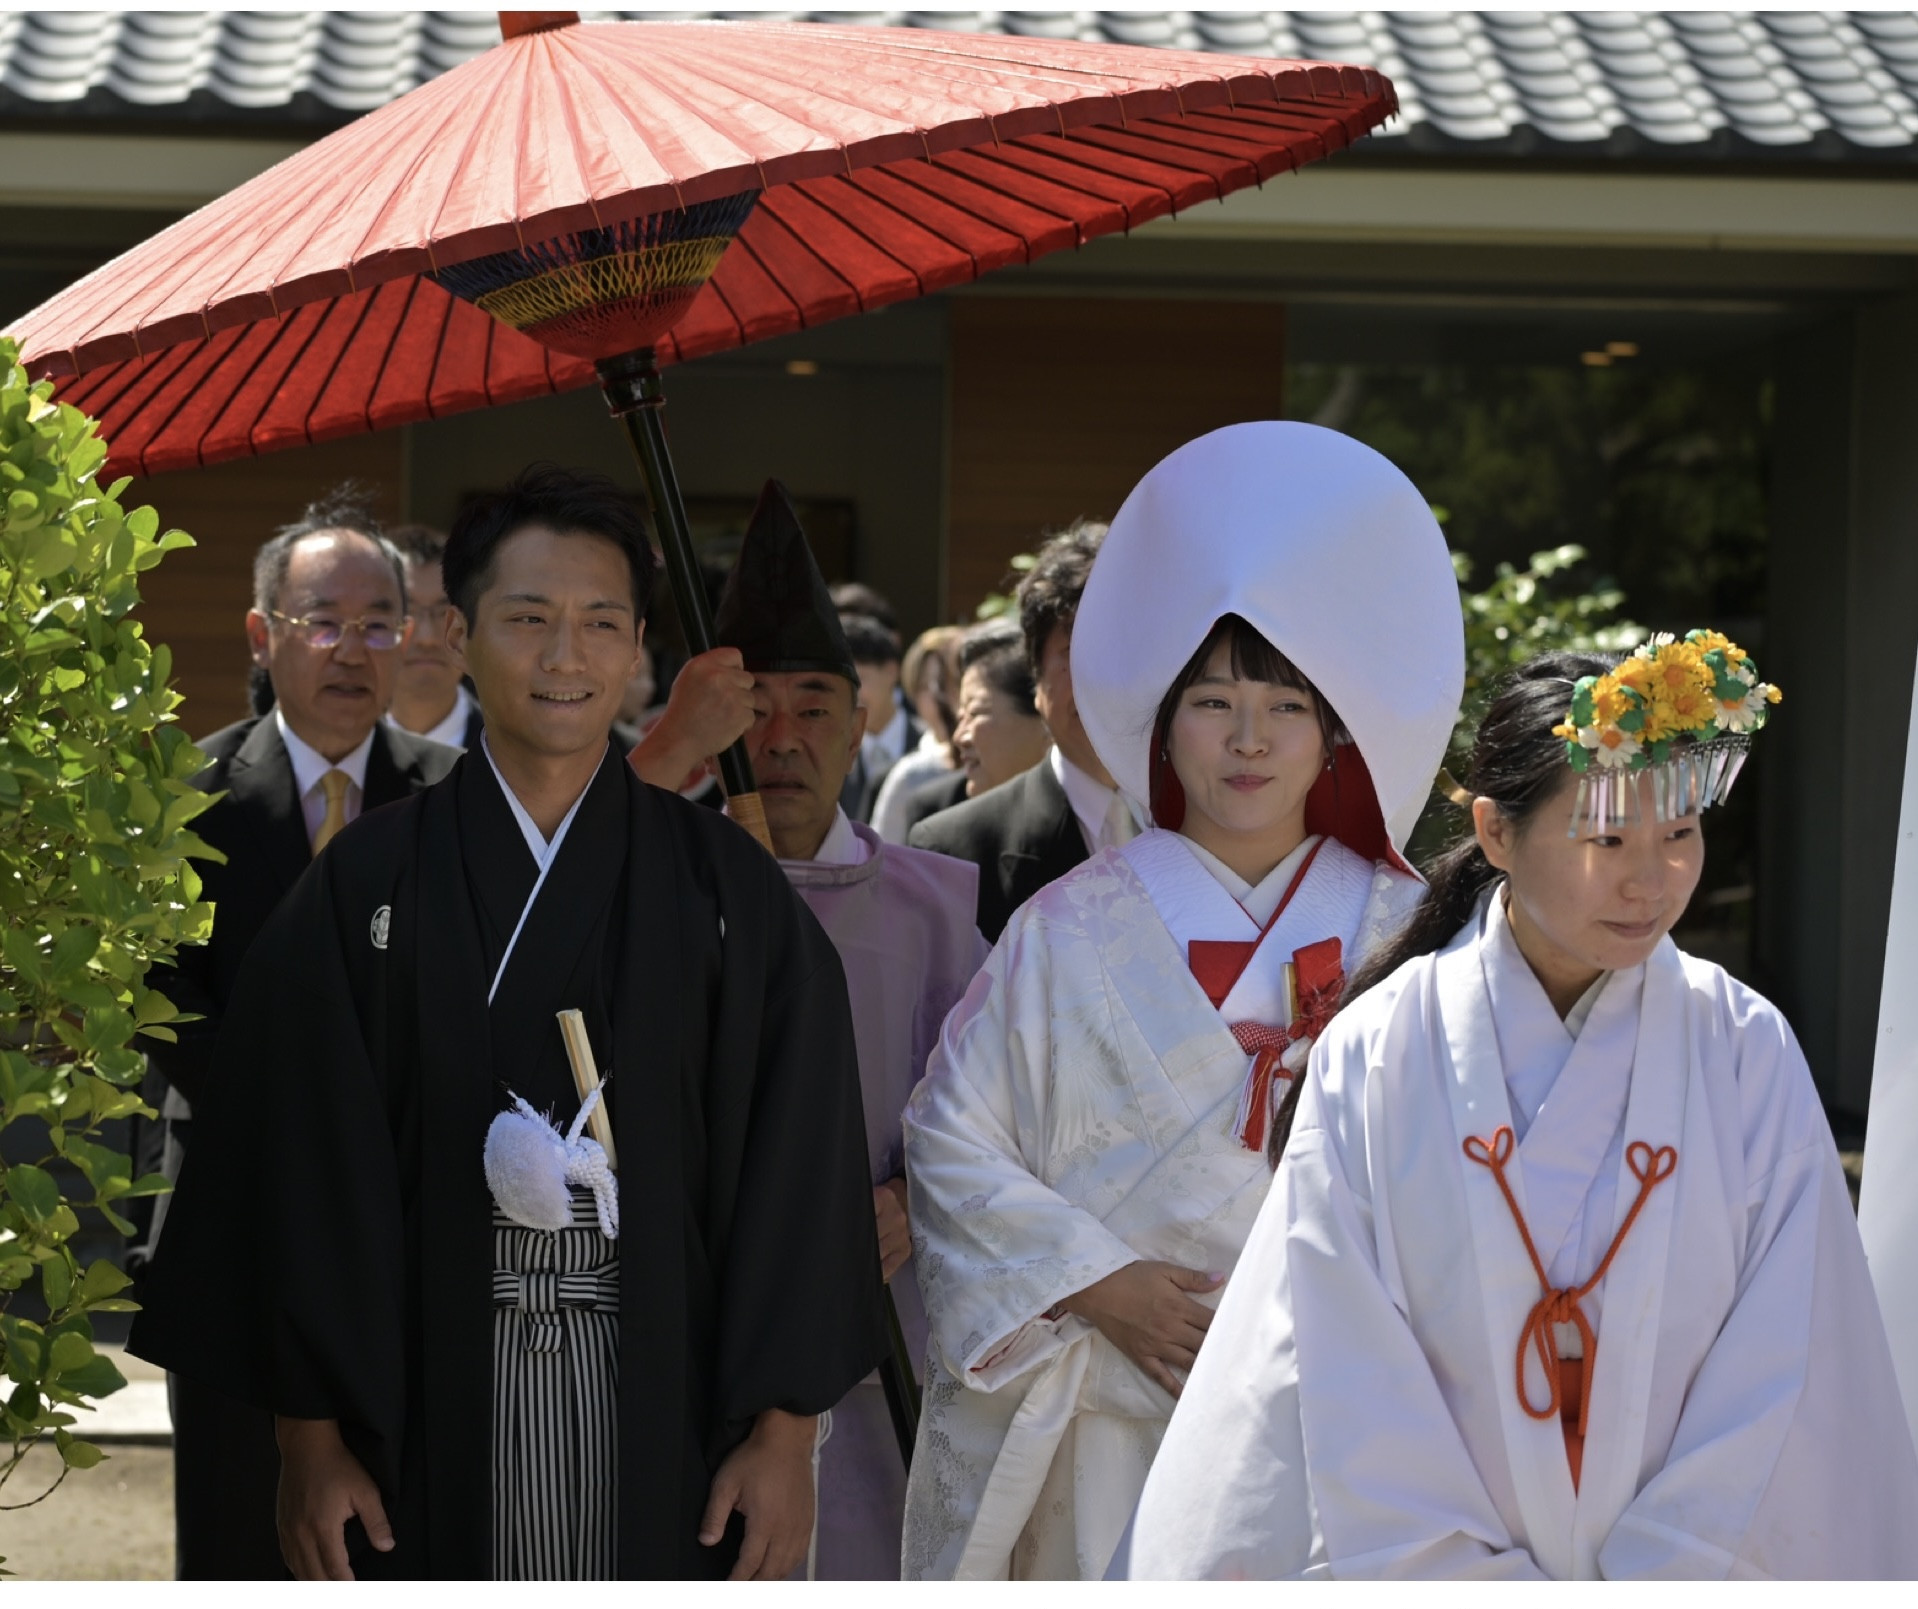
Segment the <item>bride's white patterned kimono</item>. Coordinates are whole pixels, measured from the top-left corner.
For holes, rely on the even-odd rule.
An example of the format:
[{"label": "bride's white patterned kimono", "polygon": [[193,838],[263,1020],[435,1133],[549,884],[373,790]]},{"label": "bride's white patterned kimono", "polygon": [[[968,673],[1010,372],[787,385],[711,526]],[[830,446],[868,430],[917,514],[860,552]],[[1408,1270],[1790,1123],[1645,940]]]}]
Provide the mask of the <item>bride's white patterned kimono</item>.
[{"label": "bride's white patterned kimono", "polygon": [[[1141,1257],[1229,1274],[1268,1190],[1270,1167],[1231,1132],[1250,1059],[1229,1030],[1243,992],[1270,996],[1277,967],[1302,945],[1338,935],[1350,971],[1418,899],[1417,881],[1328,839],[1232,994],[1216,1009],[1189,970],[1184,933],[1168,929],[1162,908],[1228,898],[1179,836],[1155,829],[1080,866],[1020,909],[951,1018],[904,1117],[916,1265],[932,1331],[924,1414],[906,1502],[905,1577],[1100,1577],[1136,1503],[1174,1402],[1083,1319],[1046,1316],[1064,1298]],[[1305,846],[1274,875],[1285,879]]]}]

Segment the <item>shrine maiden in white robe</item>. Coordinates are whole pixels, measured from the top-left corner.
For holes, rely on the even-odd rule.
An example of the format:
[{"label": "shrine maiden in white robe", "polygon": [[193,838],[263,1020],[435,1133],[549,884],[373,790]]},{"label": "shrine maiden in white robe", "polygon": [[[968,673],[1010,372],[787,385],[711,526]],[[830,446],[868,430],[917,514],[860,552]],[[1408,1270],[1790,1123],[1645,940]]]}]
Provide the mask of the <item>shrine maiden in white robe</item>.
[{"label": "shrine maiden in white robe", "polygon": [[[1721,970],[1662,943],[1645,965],[1604,979],[1574,1040],[1515,947],[1497,890],[1445,951],[1409,963],[1338,1016],[1315,1047],[1287,1154],[1146,1485],[1128,1544],[1113,1568],[1140,1577],[1884,1578],[1918,1575],[1918,1467],[1836,1152],[1799,1047],[1778,1011]],[[1461,1149],[1508,1124],[1519,1138],[1509,1178],[1554,1287],[1579,1284],[1595,1271],[1640,1187],[1625,1154],[1634,1141],[1677,1149],[1676,1170],[1653,1190],[1586,1309],[1598,1337],[1588,1429],[1576,1488],[1559,1420],[1527,1417],[1515,1381],[1515,1351],[1541,1288],[1495,1177]],[[1534,1358],[1527,1377],[1535,1406],[1547,1391]]]},{"label": "shrine maiden in white robe", "polygon": [[[1042,891],[1017,913],[951,1017],[904,1117],[915,1258],[932,1332],[922,1424],[908,1489],[903,1564],[906,1578],[1101,1577],[1137,1499],[1174,1401],[1083,1318],[1047,1315],[1063,1299],[1142,1257],[1230,1274],[1269,1187],[1269,1164],[1231,1132],[1252,1061],[1226,1025],[1243,1020],[1284,1023],[1280,967],[1302,946],[1337,936],[1348,971],[1403,918],[1423,890],[1410,874],[1363,858],[1333,839],[1310,839],[1254,889],[1228,889],[1189,839],[1152,829],[1122,848],[1106,850]],[[1187,966],[1190,939],[1254,940],[1316,844],[1317,857],[1219,1009]]]}]

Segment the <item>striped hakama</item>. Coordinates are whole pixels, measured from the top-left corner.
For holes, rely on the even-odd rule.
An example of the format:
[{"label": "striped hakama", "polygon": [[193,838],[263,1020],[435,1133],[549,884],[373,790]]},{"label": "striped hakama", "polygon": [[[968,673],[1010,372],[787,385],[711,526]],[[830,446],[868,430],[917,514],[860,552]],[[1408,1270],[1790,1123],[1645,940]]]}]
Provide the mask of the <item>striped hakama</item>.
[{"label": "striped hakama", "polygon": [[613,1579],[617,1573],[617,1397],[619,1304],[617,1244],[601,1235],[592,1195],[575,1193],[572,1224],[556,1233],[525,1228],[494,1208],[493,1579],[504,1580]]}]

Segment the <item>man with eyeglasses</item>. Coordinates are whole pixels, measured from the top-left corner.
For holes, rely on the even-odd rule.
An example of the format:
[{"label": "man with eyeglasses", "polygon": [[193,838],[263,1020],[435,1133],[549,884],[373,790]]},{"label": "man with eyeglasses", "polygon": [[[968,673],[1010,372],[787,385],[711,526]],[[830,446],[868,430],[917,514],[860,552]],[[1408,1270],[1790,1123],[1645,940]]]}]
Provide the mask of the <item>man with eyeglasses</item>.
[{"label": "man with eyeglasses", "polygon": [[[397,801],[447,775],[459,752],[397,729],[380,720],[392,699],[409,624],[403,560],[360,501],[344,490],[314,504],[261,547],[254,562],[254,597],[245,628],[254,663],[269,675],[275,704],[265,715],[237,723],[199,741],[212,763],[195,784],[225,796],[196,821],[196,831],[227,860],[197,866],[217,915],[208,945],[183,949],[176,969],[156,969],[148,982],[201,1021],[180,1025],[177,1043],[152,1045],[147,1099],[162,1112],[160,1170],[176,1179],[192,1132],[192,1104],[201,1101],[210,1079],[214,1043],[243,959],[313,857],[361,812]],[[285,1578],[274,1518],[278,1460],[271,1417],[195,1380],[170,1378],[174,1422],[176,1567],[180,1579]],[[171,1197],[160,1197],[144,1252],[150,1254],[162,1234]]]}]

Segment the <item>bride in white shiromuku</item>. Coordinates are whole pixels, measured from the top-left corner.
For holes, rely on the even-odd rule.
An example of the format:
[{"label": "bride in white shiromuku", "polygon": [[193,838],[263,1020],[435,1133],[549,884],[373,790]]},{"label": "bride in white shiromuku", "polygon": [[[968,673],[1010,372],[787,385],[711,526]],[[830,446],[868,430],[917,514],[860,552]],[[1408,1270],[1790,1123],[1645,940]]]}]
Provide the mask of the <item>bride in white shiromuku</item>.
[{"label": "bride in white shiromuku", "polygon": [[1270,1183],[1266,1140],[1309,1045],[1337,1000],[1345,973],[1401,924],[1423,889],[1399,855],[1440,761],[1463,686],[1463,647],[1455,581],[1443,539],[1421,495],[1392,464],[1354,440],[1302,423],[1258,423],[1223,429],[1179,449],[1143,479],[1112,523],[1084,594],[1069,647],[1077,708],[1098,755],[1127,794],[1150,803],[1152,828],[1049,885],[1017,912],[946,1028],[904,1117],[916,1263],[932,1330],[924,1412],[909,1485],[903,1557],[906,1578],[1099,1578],[1134,1507],[1175,1400]]},{"label": "bride in white shiromuku", "polygon": [[1779,1011],[1717,966],[1680,952],[1668,938],[1703,870],[1699,811],[1724,795],[1771,695],[1741,650],[1710,632],[1656,640],[1623,662],[1554,654],[1515,672],[1482,723],[1468,777],[1474,831],[1432,868],[1431,893],[1412,923],[1369,967],[1313,1051],[1283,1163],[1154,1466],[1115,1572],[1140,1577],[1882,1578],[1918,1575],[1918,1466],[1837,1154],[1801,1051]]}]

